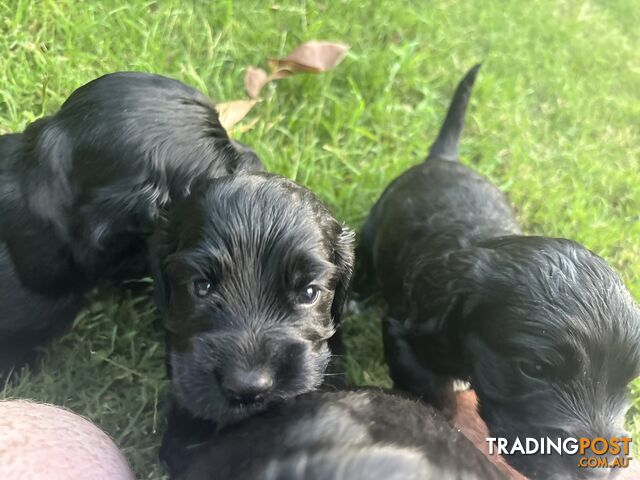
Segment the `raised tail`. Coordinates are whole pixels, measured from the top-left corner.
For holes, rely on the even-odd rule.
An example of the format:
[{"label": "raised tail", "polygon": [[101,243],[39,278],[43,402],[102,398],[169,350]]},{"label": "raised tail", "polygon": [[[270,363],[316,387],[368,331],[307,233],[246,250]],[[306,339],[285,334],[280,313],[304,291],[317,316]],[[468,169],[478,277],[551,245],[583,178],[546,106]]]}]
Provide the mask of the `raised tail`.
[{"label": "raised tail", "polygon": [[459,153],[458,148],[461,135],[463,130],[465,114],[474,82],[481,64],[477,64],[471,68],[460,82],[457,87],[447,113],[445,120],[435,141],[431,147],[427,159],[434,158],[438,158],[451,161],[457,161]]}]

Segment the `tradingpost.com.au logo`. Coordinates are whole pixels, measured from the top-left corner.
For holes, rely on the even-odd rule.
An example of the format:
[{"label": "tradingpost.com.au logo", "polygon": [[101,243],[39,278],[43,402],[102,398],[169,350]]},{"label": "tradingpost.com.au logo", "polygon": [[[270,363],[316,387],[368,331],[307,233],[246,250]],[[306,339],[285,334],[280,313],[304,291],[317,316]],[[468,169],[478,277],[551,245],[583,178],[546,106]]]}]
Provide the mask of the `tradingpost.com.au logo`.
[{"label": "tradingpost.com.au logo", "polygon": [[578,468],[627,468],[631,460],[631,451],[632,437],[618,437],[606,438],[602,437],[590,438],[552,438],[548,437],[536,438],[526,437],[523,442],[517,437],[511,444],[506,438],[496,437],[486,437],[489,448],[489,454],[510,455],[518,454],[529,455],[550,455],[554,454],[565,455],[578,455]]}]

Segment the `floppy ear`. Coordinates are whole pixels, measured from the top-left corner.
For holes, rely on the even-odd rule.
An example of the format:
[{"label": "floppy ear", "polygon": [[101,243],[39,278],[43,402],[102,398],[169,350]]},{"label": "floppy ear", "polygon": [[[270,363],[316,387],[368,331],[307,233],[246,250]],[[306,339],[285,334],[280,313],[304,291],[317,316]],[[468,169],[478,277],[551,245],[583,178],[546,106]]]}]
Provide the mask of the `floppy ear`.
[{"label": "floppy ear", "polygon": [[168,230],[168,220],[163,218],[158,223],[154,232],[149,241],[149,261],[154,287],[154,299],[157,307],[164,319],[167,309],[168,309],[171,296],[170,286],[164,265],[168,256],[176,250],[174,243],[171,241]]},{"label": "floppy ear", "polygon": [[453,251],[444,255],[435,257],[427,257],[420,261],[414,273],[408,277],[404,286],[408,299],[406,325],[408,331],[423,335],[430,335],[440,332],[448,323],[465,321],[469,319],[478,306],[488,301],[493,293],[490,285],[493,284],[496,251],[487,248],[473,247]]},{"label": "floppy ear", "polygon": [[354,240],[355,236],[353,231],[343,226],[337,240],[334,250],[334,263],[338,269],[338,281],[336,285],[331,311],[332,317],[335,325],[339,325],[344,310],[353,272],[355,256],[354,255]]},{"label": "floppy ear", "polygon": [[[170,351],[170,334],[167,328],[168,314],[171,296],[170,284],[165,269],[165,262],[168,256],[176,251],[176,247],[175,242],[171,240],[168,228],[168,221],[164,216],[156,223],[156,228],[148,242],[149,262],[153,282],[154,302],[159,312],[161,322],[164,327],[166,348]],[[172,367],[169,354],[165,356],[165,367],[168,378],[172,379]]]}]

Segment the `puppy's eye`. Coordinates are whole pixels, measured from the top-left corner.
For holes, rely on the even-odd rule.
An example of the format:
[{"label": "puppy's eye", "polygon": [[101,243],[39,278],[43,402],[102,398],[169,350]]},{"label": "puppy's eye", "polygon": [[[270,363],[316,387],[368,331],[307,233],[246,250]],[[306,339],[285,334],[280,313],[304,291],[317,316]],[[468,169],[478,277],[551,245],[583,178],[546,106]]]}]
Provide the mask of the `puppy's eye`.
[{"label": "puppy's eye", "polygon": [[518,365],[519,370],[526,376],[535,379],[539,380],[548,378],[553,375],[553,366],[540,362],[521,361]]},{"label": "puppy's eye", "polygon": [[320,289],[313,285],[309,285],[299,292],[296,298],[296,303],[302,305],[309,306],[315,304],[318,299],[320,295]]},{"label": "puppy's eye", "polygon": [[193,282],[193,288],[194,294],[198,297],[204,297],[208,295],[212,292],[213,288],[211,282],[205,279],[200,279]]}]

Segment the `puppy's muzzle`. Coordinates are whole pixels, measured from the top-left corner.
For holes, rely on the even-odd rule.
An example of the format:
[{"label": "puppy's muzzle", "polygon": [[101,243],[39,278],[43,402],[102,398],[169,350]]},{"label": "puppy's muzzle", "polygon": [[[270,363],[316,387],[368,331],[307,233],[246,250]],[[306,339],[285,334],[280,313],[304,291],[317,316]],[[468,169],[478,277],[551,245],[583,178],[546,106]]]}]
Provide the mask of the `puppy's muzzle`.
[{"label": "puppy's muzzle", "polygon": [[223,391],[230,403],[239,404],[251,404],[260,402],[272,391],[274,384],[274,379],[272,374],[263,369],[250,369],[246,370],[236,370],[225,375],[219,380]]}]

